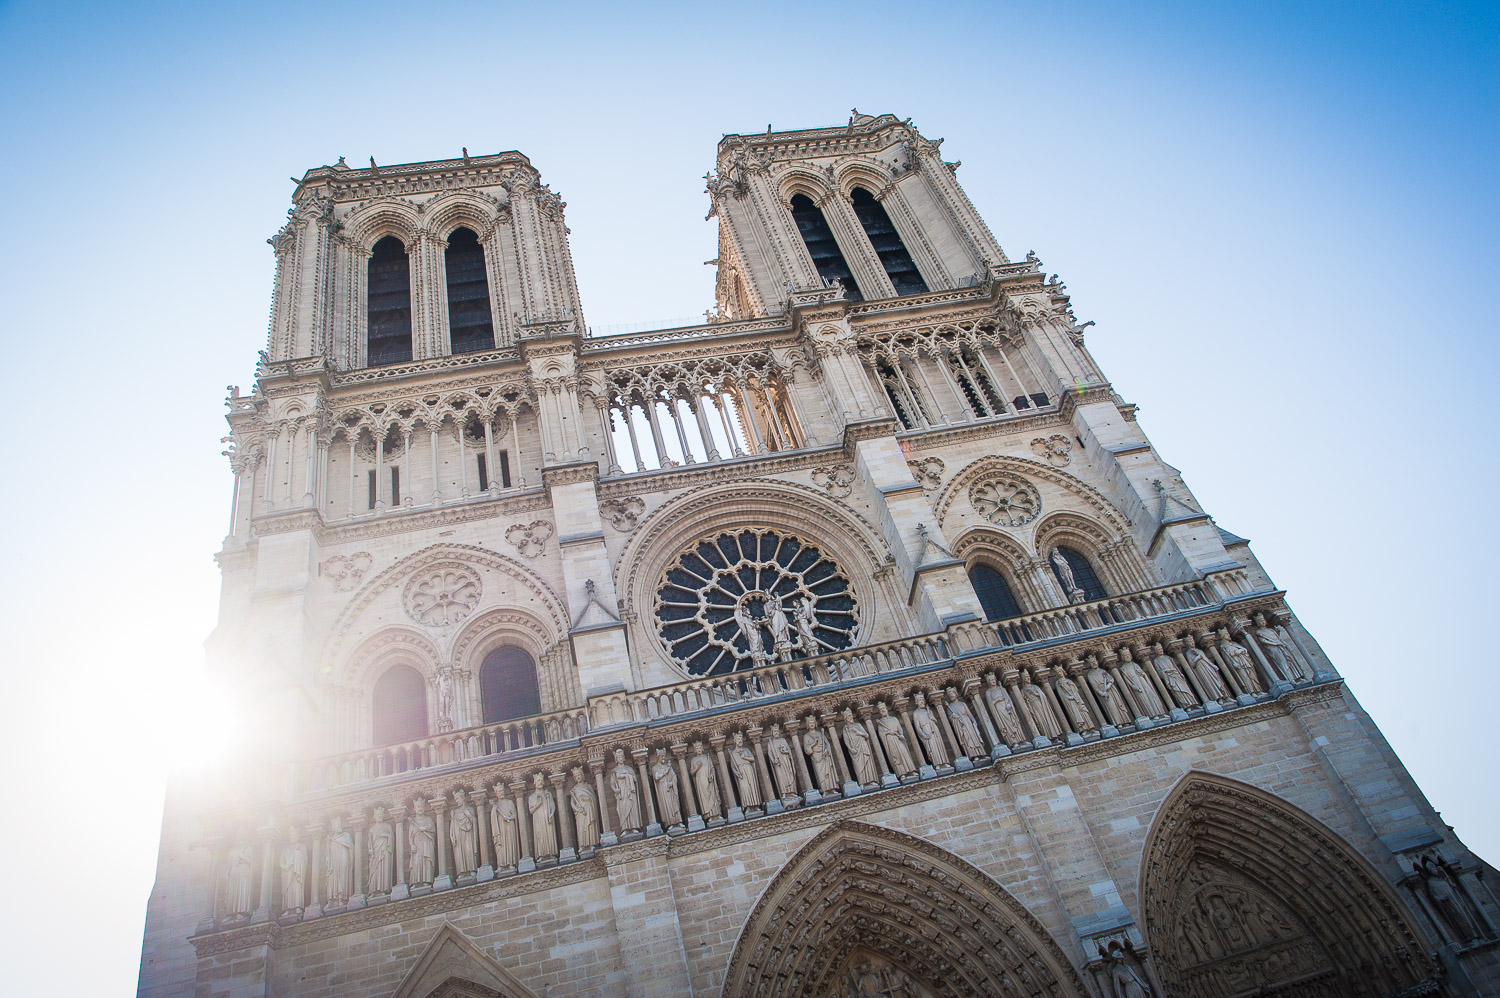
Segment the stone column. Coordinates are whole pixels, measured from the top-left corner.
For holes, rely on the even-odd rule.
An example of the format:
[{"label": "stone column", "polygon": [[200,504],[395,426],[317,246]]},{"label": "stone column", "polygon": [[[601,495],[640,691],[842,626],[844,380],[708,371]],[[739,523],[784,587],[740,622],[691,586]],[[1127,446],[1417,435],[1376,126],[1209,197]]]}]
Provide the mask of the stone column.
[{"label": "stone column", "polygon": [[837,726],[840,719],[837,713],[825,713],[820,716],[825,734],[830,743],[835,764],[842,783],[843,796],[855,796],[861,793],[860,784],[853,779],[845,754],[842,738]]},{"label": "stone column", "polygon": [[1086,676],[1088,669],[1081,661],[1076,659],[1066,667],[1066,671],[1083,695],[1098,725],[1102,737],[1118,735],[1118,730],[1111,721],[1108,714],[1104,710]]},{"label": "stone column", "polygon": [[[565,787],[566,775],[560,772],[547,775],[552,787],[557,809],[558,823],[561,833],[559,862],[567,862],[577,858],[576,833],[571,807],[567,799]],[[603,802],[599,801],[600,810],[603,811]]]},{"label": "stone column", "polygon": [[432,887],[433,892],[453,887],[451,848],[448,830],[447,797],[437,797],[427,800],[436,821],[436,841],[435,846],[436,874]]},{"label": "stone column", "polygon": [[679,771],[679,792],[681,808],[686,817],[688,832],[703,830],[706,826],[699,809],[700,805],[696,802],[696,792],[687,766],[686,757],[687,744],[683,743],[675,743],[670,746],[670,750],[677,762]]},{"label": "stone column", "polygon": [[757,762],[757,772],[766,814],[773,814],[785,810],[772,784],[766,760],[763,740],[763,729],[757,726],[746,729],[746,735],[753,747]]},{"label": "stone column", "polygon": [[431,466],[433,481],[433,491],[431,499],[432,505],[437,506],[442,505],[441,484],[439,474],[439,453],[438,446],[439,426],[429,423]]},{"label": "stone column", "polygon": [[603,775],[603,757],[590,757],[588,761],[588,767],[593,776],[600,821],[600,846],[615,845],[619,838],[613,828],[613,820],[610,815],[611,809],[608,804]]},{"label": "stone column", "polygon": [[502,484],[499,475],[499,470],[495,457],[492,423],[492,417],[487,416],[482,419],[485,436],[486,468],[488,480],[485,484],[487,491],[492,495],[499,492]]},{"label": "stone column", "polygon": [[470,800],[475,807],[478,826],[480,864],[475,874],[477,882],[483,882],[495,878],[495,859],[490,820],[490,811],[486,786],[480,781],[469,793]]},{"label": "stone column", "polygon": [[963,681],[961,693],[965,696],[976,721],[991,746],[991,759],[1010,754],[1009,747],[999,733],[992,719],[990,711],[982,696],[983,684],[976,676]]},{"label": "stone column", "polygon": [[606,462],[607,460],[605,475],[615,475],[623,472],[614,448],[612,433],[612,414],[607,398],[602,398],[597,401],[597,408],[604,442]]},{"label": "stone column", "polygon": [[274,873],[274,855],[278,836],[273,828],[265,828],[260,830],[259,836],[262,861],[259,889],[259,901],[251,917],[252,923],[271,919],[272,905],[272,889]]},{"label": "stone column", "polygon": [[388,809],[388,816],[393,825],[395,844],[395,858],[396,866],[392,889],[389,896],[392,901],[407,898],[410,894],[410,888],[407,882],[407,843],[406,810],[404,805],[398,804]]},{"label": "stone column", "polygon": [[649,749],[643,747],[631,749],[631,755],[636,764],[642,808],[642,816],[646,821],[645,835],[661,835],[663,830],[659,820],[654,800],[654,785],[650,778],[648,765]]},{"label": "stone column", "polygon": [[[710,735],[709,741],[716,758],[720,793],[728,821],[733,822],[743,820],[745,810],[740,806],[738,786],[731,780],[723,747],[727,737],[722,734]],[[714,819],[710,818],[708,824],[713,825]]]},{"label": "stone column", "polygon": [[366,885],[366,863],[365,830],[369,822],[361,809],[351,813],[349,821],[354,843],[352,870],[353,882],[351,886],[351,894],[346,906],[350,910],[366,906],[367,898],[365,893]]},{"label": "stone column", "polygon": [[1017,668],[1009,668],[1001,671],[999,677],[1000,684],[1005,690],[1017,712],[1023,732],[1035,747],[1050,742],[1037,728],[1028,715],[1024,700],[1019,691],[1021,670]]},{"label": "stone column", "polygon": [[880,782],[882,787],[899,785],[899,774],[894,773],[893,769],[886,756],[885,750],[873,723],[874,707],[869,705],[863,705],[858,708],[857,713],[870,739],[872,750],[880,774]]},{"label": "stone column", "polygon": [[324,858],[326,846],[323,823],[320,821],[306,826],[310,841],[310,868],[311,882],[310,903],[304,911],[304,920],[321,917],[323,913],[324,895]]},{"label": "stone column", "polygon": [[1292,684],[1287,680],[1279,676],[1255,638],[1249,621],[1239,618],[1231,618],[1231,629],[1234,637],[1250,651],[1259,668],[1268,690],[1274,694],[1278,694],[1290,688]]},{"label": "stone column", "polygon": [[213,931],[218,925],[218,907],[219,885],[224,874],[224,854],[227,844],[221,836],[206,841],[205,845],[209,853],[207,882],[202,912],[196,929],[198,933]]},{"label": "stone column", "polygon": [[928,692],[929,705],[932,712],[938,719],[943,736],[948,744],[955,772],[973,769],[973,763],[966,754],[953,729],[946,707],[945,689],[939,688]]},{"label": "stone column", "polygon": [[[921,742],[917,737],[909,713],[911,700],[904,696],[897,696],[892,701],[892,705],[901,723],[913,761],[916,765],[918,778],[927,775],[935,775],[930,766],[926,762]],[[922,773],[924,769],[929,770],[927,774]]]},{"label": "stone column", "polygon": [[704,443],[707,460],[711,462],[720,460],[721,456],[711,432],[706,415],[703,410],[702,400],[701,396],[688,401],[690,409],[694,415]]},{"label": "stone column", "polygon": [[517,826],[521,847],[521,854],[516,872],[528,872],[536,869],[536,862],[533,852],[529,814],[526,804],[526,782],[522,780],[508,784],[517,812]]},{"label": "stone column", "polygon": [[[1134,649],[1134,658],[1148,677],[1171,718],[1175,720],[1185,719],[1186,715],[1169,691],[1154,662],[1155,653],[1153,648],[1141,642]],[[1174,711],[1180,712],[1181,716],[1173,715]]]},{"label": "stone column", "polygon": [[821,797],[820,788],[815,786],[807,766],[805,754],[799,736],[801,721],[793,717],[784,724],[793,752],[795,767],[803,789],[803,798],[807,804],[816,803]]},{"label": "stone column", "polygon": [[1183,652],[1184,642],[1180,639],[1174,638],[1167,642],[1166,649],[1178,666],[1190,687],[1203,707],[1206,713],[1216,713],[1222,710],[1222,706],[1215,700],[1206,696],[1194,672],[1189,665]]}]

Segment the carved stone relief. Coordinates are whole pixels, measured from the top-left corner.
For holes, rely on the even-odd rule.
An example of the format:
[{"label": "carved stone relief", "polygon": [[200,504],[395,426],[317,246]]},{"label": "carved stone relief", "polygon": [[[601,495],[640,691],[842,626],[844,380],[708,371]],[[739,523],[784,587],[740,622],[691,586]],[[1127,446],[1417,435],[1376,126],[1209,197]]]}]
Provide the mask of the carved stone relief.
[{"label": "carved stone relief", "polygon": [[979,480],[970,487],[969,498],[972,505],[984,518],[999,526],[1018,527],[1030,522],[1038,516],[1042,508],[1041,498],[1036,488],[1024,479],[1008,475],[996,475]]},{"label": "carved stone relief", "polygon": [[853,465],[842,464],[813,469],[811,473],[812,482],[822,488],[835,498],[844,498],[850,495],[853,483],[857,476]]},{"label": "carved stone relief", "polygon": [[453,565],[414,576],[403,592],[403,605],[408,615],[421,624],[440,626],[459,623],[470,615],[479,603],[482,587],[479,576],[467,567]]},{"label": "carved stone relief", "polygon": [[623,533],[633,532],[645,510],[645,502],[638,497],[631,496],[618,499],[606,499],[599,504],[600,514],[609,520],[614,529]]},{"label": "carved stone relief", "polygon": [[931,492],[940,488],[946,464],[938,457],[929,457],[921,460],[911,460],[907,462],[914,479],[920,483],[925,491]]},{"label": "carved stone relief", "polygon": [[1070,458],[1073,442],[1067,437],[1061,434],[1053,434],[1045,438],[1038,437],[1031,442],[1031,448],[1038,457],[1047,461],[1055,467],[1066,467],[1070,462]]},{"label": "carved stone relief", "polygon": [[337,555],[322,562],[320,568],[322,574],[330,578],[336,591],[344,592],[351,591],[358,585],[363,575],[372,564],[372,554],[361,551],[348,556]]},{"label": "carved stone relief", "polygon": [[508,542],[515,546],[521,555],[528,558],[534,558],[541,554],[545,547],[545,542],[553,535],[553,525],[547,520],[535,520],[528,524],[515,524],[508,528],[505,535]]}]

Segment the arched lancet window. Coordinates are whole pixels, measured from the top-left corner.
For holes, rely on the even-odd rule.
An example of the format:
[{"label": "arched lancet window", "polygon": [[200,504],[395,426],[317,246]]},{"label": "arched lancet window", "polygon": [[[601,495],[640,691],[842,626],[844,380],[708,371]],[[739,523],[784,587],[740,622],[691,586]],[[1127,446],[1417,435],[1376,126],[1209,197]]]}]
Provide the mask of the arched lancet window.
[{"label": "arched lancet window", "polygon": [[969,578],[979,599],[987,620],[996,621],[1018,617],[1023,613],[1007,581],[999,571],[985,564],[976,564],[968,569]]},{"label": "arched lancet window", "polygon": [[[1090,561],[1085,555],[1070,547],[1058,545],[1056,550],[1060,552],[1071,570],[1073,589],[1083,591],[1085,601],[1103,600],[1108,595],[1100,581]],[[1051,563],[1053,571],[1065,593],[1069,588],[1065,579],[1055,563]]]},{"label": "arched lancet window", "polygon": [[857,186],[851,193],[851,201],[856,214],[898,295],[921,294],[929,290],[882,204],[866,189]]},{"label": "arched lancet window", "polygon": [[428,735],[426,683],[418,671],[406,666],[395,666],[384,673],[376,683],[373,698],[374,743],[380,745],[417,740]]},{"label": "arched lancet window", "polygon": [[492,349],[494,345],[493,323],[484,252],[476,234],[468,228],[459,228],[450,235],[445,253],[445,262],[451,353],[456,354]]},{"label": "arched lancet window", "polygon": [[402,242],[393,236],[387,236],[375,243],[368,266],[367,337],[367,366],[375,366],[412,360],[410,276],[408,254]]},{"label": "arched lancet window", "polygon": [[843,283],[848,299],[855,301],[864,301],[862,293],[847,263],[821,210],[806,195],[798,194],[790,200],[792,215],[820,277],[827,281],[838,279]]},{"label": "arched lancet window", "polygon": [[535,715],[541,712],[537,674],[533,658],[525,650],[511,646],[503,646],[489,653],[484,660],[479,673],[483,718],[485,724]]}]

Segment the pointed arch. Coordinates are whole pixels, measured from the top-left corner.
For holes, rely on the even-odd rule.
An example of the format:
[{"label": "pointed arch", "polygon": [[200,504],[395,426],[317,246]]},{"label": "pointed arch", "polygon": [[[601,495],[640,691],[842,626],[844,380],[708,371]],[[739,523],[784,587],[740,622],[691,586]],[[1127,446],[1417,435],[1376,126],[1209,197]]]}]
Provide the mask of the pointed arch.
[{"label": "pointed arch", "polygon": [[938,846],[914,836],[845,818],[827,827],[799,850],[773,879],[747,919],[729,963],[721,994],[738,998],[792,994],[833,994],[836,976],[857,951],[872,952],[897,965],[941,997],[1032,998],[1036,996],[1080,998],[1090,993],[1057,943],[1021,903],[981,871]]},{"label": "pointed arch", "polygon": [[1140,899],[1144,930],[1160,980],[1169,998],[1235,998],[1243,994],[1359,996],[1418,993],[1417,986],[1436,980],[1426,953],[1430,950],[1385,879],[1341,836],[1291,803],[1248,784],[1195,770],[1185,775],[1162,802],[1147,838],[1141,866]]},{"label": "pointed arch", "polygon": [[450,923],[445,922],[412,966],[391,998],[536,998],[535,993]]}]

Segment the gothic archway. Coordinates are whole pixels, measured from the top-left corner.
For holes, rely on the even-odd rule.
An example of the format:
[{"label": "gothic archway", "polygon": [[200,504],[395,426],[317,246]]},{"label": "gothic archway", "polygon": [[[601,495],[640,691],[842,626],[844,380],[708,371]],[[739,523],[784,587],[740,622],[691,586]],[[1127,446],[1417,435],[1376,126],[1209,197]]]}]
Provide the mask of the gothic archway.
[{"label": "gothic archway", "polygon": [[1427,948],[1381,875],[1339,835],[1290,803],[1246,784],[1206,773],[1190,773],[1167,795],[1148,836],[1141,867],[1141,905],[1145,931],[1157,972],[1168,998],[1239,998],[1250,995],[1283,998],[1361,998],[1402,994],[1445,994],[1425,954]]},{"label": "gothic archway", "polygon": [[1043,926],[1019,902],[984,873],[938,846],[913,836],[846,819],[830,825],[805,845],[777,874],[747,919],[728,967],[722,994],[739,998],[837,995],[868,961],[877,973],[897,979],[906,974],[915,986],[907,990],[924,998],[1077,998],[1089,994],[1077,972]]}]

